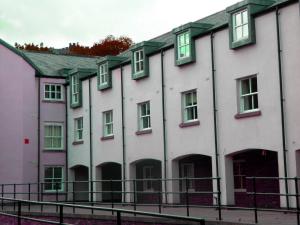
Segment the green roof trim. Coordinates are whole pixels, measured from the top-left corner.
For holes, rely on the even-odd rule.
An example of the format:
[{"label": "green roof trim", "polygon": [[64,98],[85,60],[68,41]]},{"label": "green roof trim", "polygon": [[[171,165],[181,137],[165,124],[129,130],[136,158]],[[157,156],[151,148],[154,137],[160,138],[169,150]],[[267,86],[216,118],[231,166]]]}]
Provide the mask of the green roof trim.
[{"label": "green roof trim", "polygon": [[234,11],[240,10],[240,9],[244,8],[249,5],[253,5],[256,6],[256,10],[258,11],[252,11],[252,13],[254,13],[258,12],[275,3],[275,1],[271,0],[245,0],[241,2],[239,2],[231,6],[226,8],[226,12],[231,13]]}]

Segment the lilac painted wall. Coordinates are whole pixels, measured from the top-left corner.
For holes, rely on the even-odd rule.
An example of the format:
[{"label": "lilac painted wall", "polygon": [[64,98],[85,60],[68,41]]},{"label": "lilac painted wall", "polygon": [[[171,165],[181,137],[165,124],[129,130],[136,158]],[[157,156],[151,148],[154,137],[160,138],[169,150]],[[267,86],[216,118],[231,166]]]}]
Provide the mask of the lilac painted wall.
[{"label": "lilac painted wall", "polygon": [[[41,134],[40,133],[41,140],[40,144],[41,158],[41,165],[40,169],[41,177],[41,181],[45,180],[44,179],[44,175],[45,167],[50,166],[64,166],[66,161],[66,141],[65,143],[66,137],[66,126],[65,120],[66,116],[65,109],[65,97],[64,86],[60,87],[62,88],[63,101],[59,102],[54,102],[48,101],[44,99],[44,88],[45,84],[64,84],[66,80],[62,79],[58,79],[42,78],[40,82],[41,82],[41,87],[40,91],[41,97],[40,105],[41,113],[41,120],[40,124]],[[63,125],[63,150],[56,151],[46,150],[44,148],[44,127],[45,123],[59,123]],[[64,178],[65,177],[66,168],[64,168]]]},{"label": "lilac painted wall", "polygon": [[[0,125],[1,129],[0,134],[0,146],[1,150],[0,155],[0,177],[1,183],[12,183],[35,182],[37,181],[37,99],[37,82],[34,69],[20,57],[5,47],[0,44],[0,100],[1,104],[0,117]],[[29,144],[24,145],[24,138],[29,138]]]}]

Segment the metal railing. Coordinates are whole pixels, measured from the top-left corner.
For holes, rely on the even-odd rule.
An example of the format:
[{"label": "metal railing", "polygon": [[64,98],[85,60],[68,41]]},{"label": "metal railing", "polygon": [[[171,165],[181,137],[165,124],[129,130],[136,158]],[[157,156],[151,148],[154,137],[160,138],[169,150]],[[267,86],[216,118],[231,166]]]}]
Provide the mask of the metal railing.
[{"label": "metal railing", "polygon": [[[68,223],[64,223],[64,217],[65,219],[64,210],[65,208],[69,208],[86,209],[94,211],[110,211],[116,214],[116,225],[122,225],[122,214],[138,215],[150,217],[155,217],[169,219],[185,221],[196,222],[201,225],[205,225],[205,219],[201,218],[181,216],[166,214],[138,211],[134,210],[120,209],[115,208],[115,209],[103,207],[99,207],[82,205],[66,204],[60,203],[46,202],[42,202],[23,200],[18,199],[6,198],[1,197],[0,199],[3,201],[9,201],[17,204],[17,209],[15,215],[14,213],[0,212],[0,215],[17,218],[17,224],[20,225],[22,224],[22,220],[26,220],[46,223],[50,224],[73,225]],[[22,205],[27,204],[33,205],[34,204],[44,206],[55,206],[59,209],[58,212],[58,221],[52,221],[44,219],[39,219],[34,217],[26,216],[22,216]]]},{"label": "metal railing", "polygon": [[[63,192],[57,188],[51,192],[47,192],[44,187],[51,183],[0,184],[1,198],[1,209],[3,210],[5,203],[3,199],[9,197],[12,199],[20,198],[29,200],[27,205],[29,212],[31,209],[31,200],[63,202],[70,202],[74,205],[79,202],[90,204],[92,215],[94,212],[94,205],[108,205],[113,209],[118,205],[123,206],[125,205],[133,207],[133,211],[137,211],[139,206],[152,206],[157,207],[158,214],[162,214],[162,207],[184,207],[186,210],[186,216],[190,217],[190,208],[194,207],[213,208],[217,210],[218,216],[217,220],[222,220],[222,215],[225,209],[233,209],[253,211],[254,222],[258,224],[258,211],[287,212],[296,214],[297,218],[297,225],[300,225],[299,188],[299,177],[290,178],[268,177],[246,177],[247,181],[251,188],[244,193],[252,199],[252,204],[246,207],[230,206],[222,204],[221,199],[221,191],[212,189],[215,187],[220,187],[221,178],[204,177],[200,178],[155,179],[108,180],[80,181],[70,181],[54,184],[55,188],[63,186]],[[268,196],[287,197],[288,199],[295,198],[295,208],[269,208],[261,207],[259,200],[260,196]],[[272,180],[278,182],[278,190],[280,181],[288,181],[290,185],[294,185],[294,193],[266,192],[261,192],[258,183],[263,180],[266,182]],[[162,187],[165,181],[169,185],[175,186],[176,191],[164,191]],[[97,186],[92,193],[90,190],[90,185]],[[209,199],[210,204],[202,201],[205,197]],[[147,185],[152,186],[153,189],[144,190]],[[17,203],[13,201],[13,209],[16,210]],[[128,186],[127,191],[123,191],[124,184]],[[60,212],[58,204],[55,212]],[[73,207],[74,214],[77,207]],[[41,210],[43,213],[43,205],[41,205]],[[112,214],[116,211],[112,210]],[[82,187],[86,188],[83,191]],[[172,198],[173,202],[169,200]]]}]

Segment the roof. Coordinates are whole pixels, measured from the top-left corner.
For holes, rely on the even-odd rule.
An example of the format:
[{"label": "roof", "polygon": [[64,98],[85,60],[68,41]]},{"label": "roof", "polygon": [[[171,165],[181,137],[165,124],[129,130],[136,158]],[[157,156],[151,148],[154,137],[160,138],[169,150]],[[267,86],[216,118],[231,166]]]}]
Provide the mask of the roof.
[{"label": "roof", "polygon": [[[101,59],[101,57],[89,57],[66,55],[53,54],[45,53],[24,51],[19,50],[11,46],[5,42],[0,38],[0,44],[2,44],[17,54],[24,58],[36,71],[37,75],[55,77],[61,76],[63,77],[67,75],[61,71],[77,68],[90,69],[97,69],[97,60]],[[211,32],[222,27],[228,26],[229,17],[225,10],[216,13],[196,21],[196,23],[204,23],[213,25],[206,32]],[[164,49],[170,47],[174,45],[174,36],[172,31],[166,33],[154,38],[148,41],[161,42],[165,43],[158,49]],[[272,0],[275,2],[262,11],[266,11],[274,8],[279,5],[287,3],[297,1],[295,0]],[[130,62],[131,50],[127,50],[122,53],[117,56],[119,56],[128,58],[122,62],[126,63]],[[242,2],[249,1],[250,0],[245,0]],[[235,5],[240,3],[236,3]]]},{"label": "roof", "polygon": [[22,51],[23,54],[32,61],[32,63],[38,67],[42,74],[40,75],[49,76],[59,76],[61,75],[60,71],[65,68],[70,69],[76,68],[91,69],[96,69],[97,67],[96,61],[100,58],[98,57],[85,57],[79,56],[65,55],[61,55],[45,53],[32,52],[26,51]]}]

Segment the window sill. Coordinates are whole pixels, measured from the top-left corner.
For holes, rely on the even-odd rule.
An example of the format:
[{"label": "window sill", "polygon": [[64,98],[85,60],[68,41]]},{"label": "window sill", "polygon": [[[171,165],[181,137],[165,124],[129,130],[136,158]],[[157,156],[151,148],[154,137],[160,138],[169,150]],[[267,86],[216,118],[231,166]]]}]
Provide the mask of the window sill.
[{"label": "window sill", "polygon": [[180,124],[179,125],[180,128],[183,128],[192,126],[196,126],[200,125],[200,121],[198,119],[197,121],[185,122],[184,122]]},{"label": "window sill", "polygon": [[109,135],[111,136],[105,136],[101,137],[101,141],[109,140],[114,139],[114,135]]},{"label": "window sill", "polygon": [[45,103],[50,103],[61,104],[65,104],[65,101],[63,100],[51,100],[43,99],[42,102]]},{"label": "window sill", "polygon": [[152,133],[152,129],[150,128],[151,129],[147,129],[138,131],[137,130],[135,134],[138,135],[148,134]]},{"label": "window sill", "polygon": [[237,119],[252,117],[259,116],[261,115],[261,111],[259,109],[258,111],[248,112],[243,113],[239,113],[234,116],[236,120]]},{"label": "window sill", "polygon": [[110,83],[105,83],[107,84],[102,84],[98,85],[98,90],[100,91],[104,91],[111,88],[112,87]]},{"label": "window sill", "polygon": [[43,152],[54,152],[52,153],[59,152],[63,152],[66,150],[62,149],[44,149]]},{"label": "window sill", "polygon": [[65,190],[57,190],[59,191],[53,190],[44,190],[43,193],[45,195],[56,195],[56,193],[59,195],[67,194],[63,191]]},{"label": "window sill", "polygon": [[73,141],[72,145],[79,145],[84,143],[84,141],[82,140],[78,141]]}]

